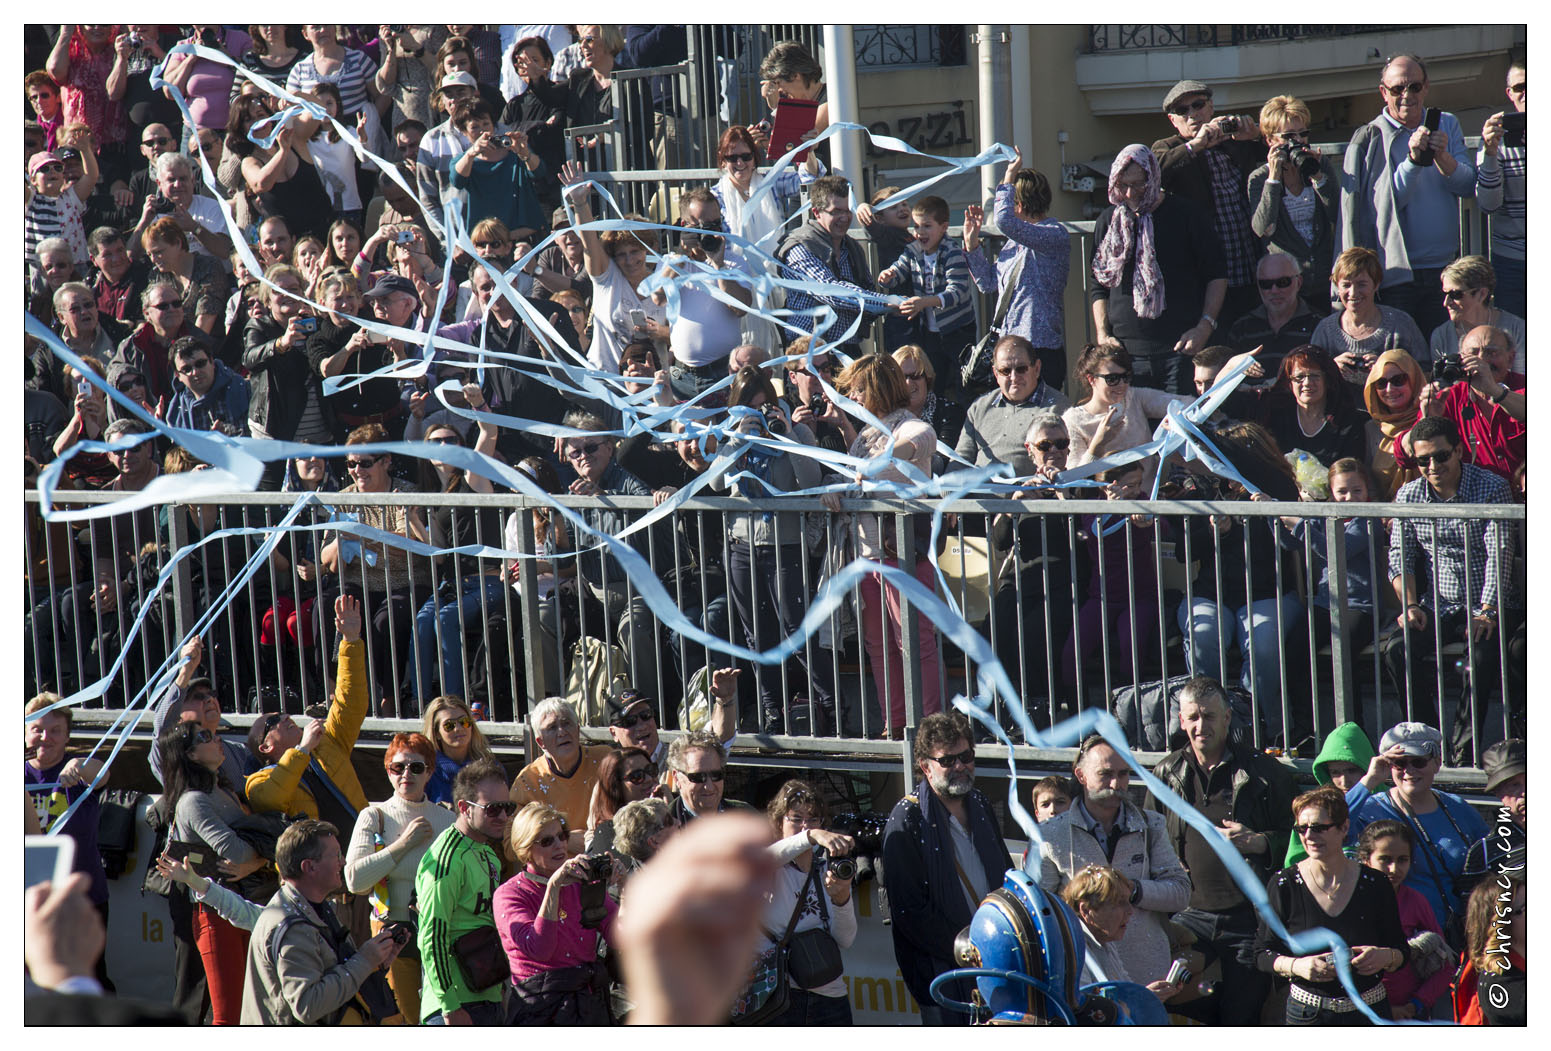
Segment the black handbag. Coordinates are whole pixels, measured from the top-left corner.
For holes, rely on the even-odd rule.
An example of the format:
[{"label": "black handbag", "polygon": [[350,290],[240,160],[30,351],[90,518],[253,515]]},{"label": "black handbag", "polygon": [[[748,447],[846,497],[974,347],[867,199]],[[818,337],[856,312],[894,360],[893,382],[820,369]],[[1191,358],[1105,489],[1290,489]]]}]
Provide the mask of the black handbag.
[{"label": "black handbag", "polygon": [[1001,337],[1001,328],[1017,286],[1026,256],[1020,253],[1013,267],[1006,276],[987,332],[980,340],[963,348],[959,353],[960,371],[959,380],[966,397],[971,399],[995,387],[992,369],[995,345]]},{"label": "black handbag", "polygon": [[822,922],[822,926],[798,933],[790,938],[787,965],[788,974],[798,987],[807,990],[817,989],[834,981],[843,974],[844,966],[840,948],[830,932],[826,895],[822,888],[815,887],[820,866],[814,864],[798,901],[799,908],[803,906],[810,886],[817,891]]},{"label": "black handbag", "polygon": [[453,943],[453,952],[463,973],[466,983],[471,991],[479,992],[494,986],[510,977],[510,963],[496,928],[491,926],[482,926],[459,937]]}]

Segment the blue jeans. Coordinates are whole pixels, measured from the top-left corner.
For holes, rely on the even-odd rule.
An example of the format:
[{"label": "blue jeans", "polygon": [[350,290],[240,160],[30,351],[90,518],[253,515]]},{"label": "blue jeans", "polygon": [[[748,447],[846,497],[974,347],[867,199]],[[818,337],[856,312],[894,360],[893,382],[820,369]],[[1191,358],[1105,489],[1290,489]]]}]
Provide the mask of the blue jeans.
[{"label": "blue jeans", "polygon": [[[467,1012],[473,1025],[478,1026],[496,1026],[504,1024],[504,1014],[500,1002],[481,1001],[462,1005],[462,1009]],[[421,1024],[443,1026],[447,1025],[443,1012],[437,1011],[426,1018]]]},{"label": "blue jeans", "polygon": [[1494,252],[1490,258],[1496,277],[1494,300],[1498,307],[1521,318],[1527,318],[1527,276],[1525,260],[1506,258]]},{"label": "blue jeans", "polygon": [[499,578],[488,574],[466,576],[459,584],[459,598],[443,602],[435,595],[422,605],[415,617],[415,642],[410,677],[423,704],[436,694],[431,671],[437,665],[438,623],[440,627],[441,693],[464,697],[464,634],[466,625],[483,625],[485,610],[504,609],[504,586]]},{"label": "blue jeans", "polygon": [[1187,652],[1192,675],[1219,677],[1223,653],[1230,647],[1230,631],[1236,630],[1236,642],[1243,661],[1241,684],[1250,694],[1269,735],[1273,738],[1282,731],[1279,643],[1303,609],[1298,595],[1289,593],[1278,598],[1259,599],[1233,611],[1209,598],[1198,596],[1181,604],[1178,615],[1179,626],[1187,635]]},{"label": "blue jeans", "polygon": [[834,997],[807,990],[791,989],[789,993],[789,1004],[787,1010],[766,1024],[774,1026],[849,1026],[854,1023],[849,998],[845,996]]}]

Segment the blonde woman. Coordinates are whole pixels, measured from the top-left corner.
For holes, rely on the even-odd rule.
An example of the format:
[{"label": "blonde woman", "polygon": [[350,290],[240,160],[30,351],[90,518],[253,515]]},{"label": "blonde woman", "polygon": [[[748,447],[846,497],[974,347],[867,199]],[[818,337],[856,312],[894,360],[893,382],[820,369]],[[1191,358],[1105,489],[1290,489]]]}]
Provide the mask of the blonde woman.
[{"label": "blonde woman", "polygon": [[464,700],[456,696],[445,695],[434,698],[424,712],[423,733],[436,748],[434,770],[425,788],[426,797],[435,802],[452,805],[452,782],[458,771],[470,762],[480,759],[496,760],[495,753],[483,735]]}]

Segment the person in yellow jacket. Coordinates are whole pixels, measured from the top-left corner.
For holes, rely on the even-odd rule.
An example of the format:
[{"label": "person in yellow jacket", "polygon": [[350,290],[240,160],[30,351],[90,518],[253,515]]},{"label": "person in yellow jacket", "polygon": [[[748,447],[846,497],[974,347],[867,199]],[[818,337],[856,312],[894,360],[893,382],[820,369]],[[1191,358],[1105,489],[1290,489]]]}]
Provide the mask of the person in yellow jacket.
[{"label": "person in yellow jacket", "polygon": [[313,719],[303,731],[285,712],[267,713],[254,722],[247,739],[249,749],[264,767],[246,777],[247,798],[255,812],[276,811],[325,820],[340,828],[353,828],[358,812],[367,805],[367,798],[351,763],[351,753],[368,710],[369,680],[360,601],[344,594],[335,601],[335,626],[340,636],[334,697],[325,720]]}]

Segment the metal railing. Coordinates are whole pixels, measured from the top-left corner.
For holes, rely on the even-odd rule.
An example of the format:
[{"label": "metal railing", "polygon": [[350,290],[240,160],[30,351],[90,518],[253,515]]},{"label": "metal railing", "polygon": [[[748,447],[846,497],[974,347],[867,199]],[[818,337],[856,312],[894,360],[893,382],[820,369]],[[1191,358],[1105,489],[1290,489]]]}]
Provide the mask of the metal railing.
[{"label": "metal railing", "polygon": [[[1442,727],[1477,766],[1484,744],[1523,725],[1522,562],[1503,552],[1504,597],[1489,642],[1443,636],[1436,621],[1389,639],[1397,610],[1392,607],[1382,526],[1353,547],[1342,520],[1428,519],[1433,509],[1419,505],[1342,505],[1340,518],[1311,518],[1296,533],[1279,516],[1331,515],[1334,506],[1242,502],[959,501],[939,555],[948,597],[995,650],[1036,726],[1093,706],[1108,707],[1145,753],[1166,750],[1173,717],[1157,684],[1194,671],[1245,685],[1256,718],[1248,731],[1257,747],[1302,745],[1304,755],[1340,721],[1361,722],[1372,739],[1403,717]],[[544,509],[522,497],[415,494],[414,506],[456,533],[460,516],[496,514],[509,544],[527,556],[502,578],[503,561],[445,554],[440,563],[385,548],[378,557],[415,564],[404,587],[382,589],[359,556],[336,575],[321,572],[323,533],[295,533],[205,628],[206,671],[216,679],[226,710],[296,712],[327,701],[335,669],[332,601],[341,592],[364,601],[373,718],[416,720],[432,696],[458,692],[483,706],[496,725],[518,723],[537,698],[569,696],[588,724],[601,727],[604,693],[626,682],[654,696],[664,729],[680,729],[704,720],[704,668],[740,666],[740,729],[770,746],[825,753],[887,748],[866,744],[891,725],[911,728],[957,692],[975,692],[980,666],[940,631],[898,630],[918,612],[860,585],[785,664],[753,666],[714,654],[668,628],[616,563],[591,552],[538,565]],[[215,507],[170,506],[149,526],[134,515],[43,527],[35,493],[27,493],[25,670],[29,692],[52,688],[68,694],[98,679],[122,649],[126,663],[94,708],[121,709],[243,568],[262,536],[223,540],[198,548],[159,595],[151,589],[171,554],[199,537],[235,526],[269,528],[287,511],[292,494],[234,494]],[[932,504],[849,500],[854,519],[830,514],[814,499],[697,498],[628,541],[653,567],[673,603],[715,638],[771,647],[799,620],[826,573],[849,561],[843,535],[864,518],[892,538],[903,565],[915,564],[925,536],[916,531]],[[731,531],[735,516],[787,518],[800,542],[773,548],[742,545]],[[1273,600],[1269,624],[1248,633],[1235,653],[1233,611],[1201,603],[1237,590],[1250,602]],[[617,534],[652,508],[649,498],[563,498],[584,515],[613,514]],[[1520,505],[1449,507],[1450,519],[1501,523],[1506,546],[1525,519]],[[326,494],[332,510],[407,505],[403,494]],[[1208,515],[1245,524],[1240,536],[1225,542]],[[1251,568],[1276,558],[1273,594]],[[117,494],[66,494],[73,505],[107,502]],[[142,632],[125,643],[130,620],[149,604]],[[1424,604],[1439,609],[1436,573],[1422,590]],[[94,564],[104,599],[92,601]],[[1012,728],[1000,698],[992,711]]]}]

